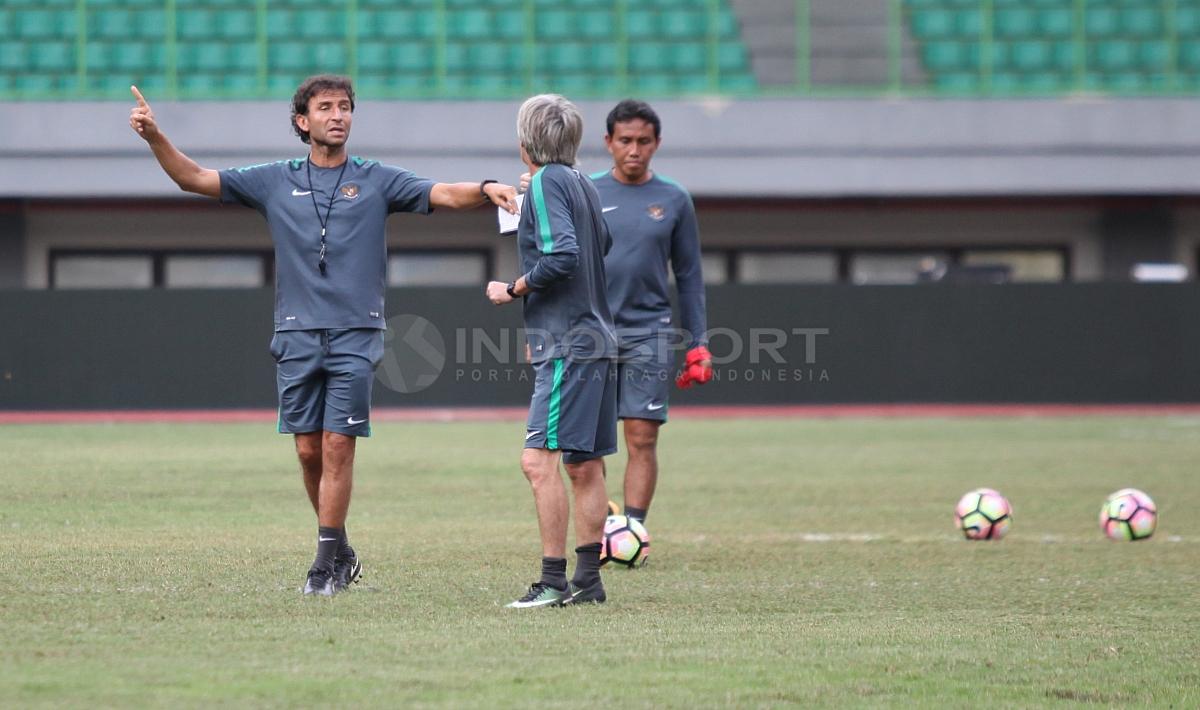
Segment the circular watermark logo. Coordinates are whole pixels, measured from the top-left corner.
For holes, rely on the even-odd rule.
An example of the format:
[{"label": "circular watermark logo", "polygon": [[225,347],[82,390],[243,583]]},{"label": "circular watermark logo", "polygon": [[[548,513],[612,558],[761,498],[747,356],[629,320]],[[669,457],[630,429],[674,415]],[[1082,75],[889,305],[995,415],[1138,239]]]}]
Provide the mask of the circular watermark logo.
[{"label": "circular watermark logo", "polygon": [[404,394],[411,394],[424,390],[435,383],[443,370],[446,359],[445,343],[440,331],[428,320],[418,315],[405,314],[389,318],[384,336],[384,353],[376,373],[377,379],[389,389]]}]

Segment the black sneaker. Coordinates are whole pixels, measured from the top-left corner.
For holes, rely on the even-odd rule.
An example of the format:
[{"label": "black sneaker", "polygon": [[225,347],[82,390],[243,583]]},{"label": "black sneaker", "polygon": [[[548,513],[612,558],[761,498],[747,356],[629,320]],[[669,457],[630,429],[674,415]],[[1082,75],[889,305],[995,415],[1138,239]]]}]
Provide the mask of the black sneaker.
[{"label": "black sneaker", "polygon": [[313,569],[309,571],[303,592],[306,597],[312,595],[332,597],[336,592],[333,575],[330,570],[318,569]]},{"label": "black sneaker", "polygon": [[561,606],[579,605],[591,603],[600,604],[606,601],[606,593],[602,581],[598,579],[595,583],[586,587],[579,587],[573,582],[569,585],[567,598],[562,601]]},{"label": "black sneaker", "polygon": [[561,590],[539,581],[532,584],[525,595],[507,605],[508,608],[525,608],[554,607],[562,605],[568,597],[568,590],[564,589]]},{"label": "black sneaker", "polygon": [[351,547],[348,557],[335,557],[333,576],[333,580],[335,591],[344,591],[352,584],[358,582],[362,571],[361,561]]}]

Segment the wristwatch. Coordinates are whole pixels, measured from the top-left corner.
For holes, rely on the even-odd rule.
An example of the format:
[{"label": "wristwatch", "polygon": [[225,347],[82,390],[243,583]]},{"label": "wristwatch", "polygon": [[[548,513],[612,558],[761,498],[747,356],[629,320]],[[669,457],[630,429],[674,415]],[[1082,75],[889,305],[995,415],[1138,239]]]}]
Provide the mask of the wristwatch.
[{"label": "wristwatch", "polygon": [[489,199],[485,190],[486,185],[499,182],[497,180],[491,179],[486,179],[481,181],[479,189],[481,197],[485,199]]},{"label": "wristwatch", "polygon": [[506,289],[507,294],[514,299],[520,298],[515,291],[515,281],[512,281],[507,284]]}]

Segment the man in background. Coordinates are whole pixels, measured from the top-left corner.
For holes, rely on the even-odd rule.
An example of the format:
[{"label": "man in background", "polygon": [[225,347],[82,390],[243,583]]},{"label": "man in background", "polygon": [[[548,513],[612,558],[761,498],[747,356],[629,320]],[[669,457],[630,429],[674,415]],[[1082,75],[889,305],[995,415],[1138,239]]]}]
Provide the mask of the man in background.
[{"label": "man in background", "polygon": [[[682,345],[687,350],[683,370],[676,384],[682,388],[706,383],[712,378],[711,356],[706,346],[705,294],[697,220],[690,195],[681,185],[651,170],[651,162],[661,143],[661,122],[655,111],[645,102],[624,99],[607,115],[605,144],[614,161],[610,169],[591,175],[602,201],[604,216],[614,243],[605,260],[608,302],[618,333],[620,352],[618,362],[618,407],[628,454],[623,486],[625,514],[644,523],[654,496],[658,477],[657,444],[660,428],[667,420],[674,350]],[[682,331],[673,328],[668,275],[673,271],[677,285]]]}]

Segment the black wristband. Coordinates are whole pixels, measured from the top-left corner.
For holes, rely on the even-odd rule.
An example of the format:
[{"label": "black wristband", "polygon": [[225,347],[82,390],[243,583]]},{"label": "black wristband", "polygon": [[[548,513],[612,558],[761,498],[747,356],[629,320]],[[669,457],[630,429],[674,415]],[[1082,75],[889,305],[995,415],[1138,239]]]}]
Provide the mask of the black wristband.
[{"label": "black wristband", "polygon": [[485,200],[489,199],[485,191],[486,185],[499,182],[497,180],[489,179],[481,181],[479,189],[481,197],[485,199]]},{"label": "black wristband", "polygon": [[506,289],[507,294],[514,299],[521,298],[515,292],[515,281],[512,281],[507,284]]}]

